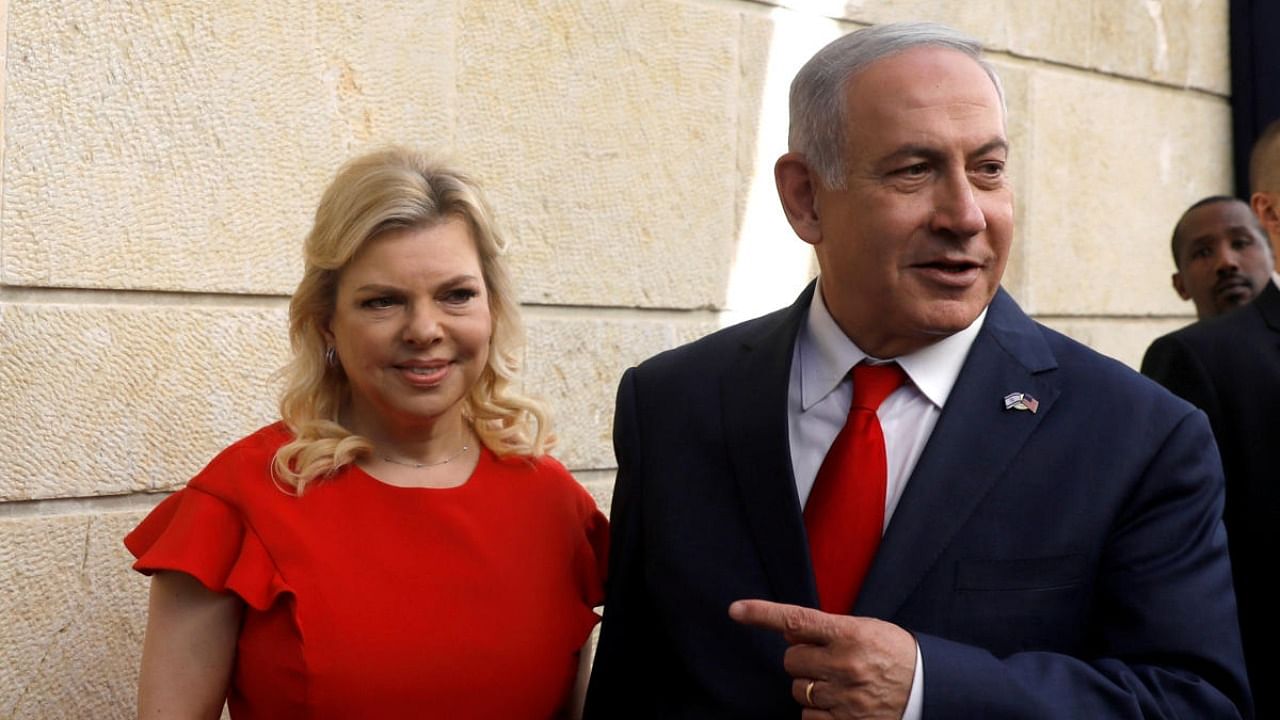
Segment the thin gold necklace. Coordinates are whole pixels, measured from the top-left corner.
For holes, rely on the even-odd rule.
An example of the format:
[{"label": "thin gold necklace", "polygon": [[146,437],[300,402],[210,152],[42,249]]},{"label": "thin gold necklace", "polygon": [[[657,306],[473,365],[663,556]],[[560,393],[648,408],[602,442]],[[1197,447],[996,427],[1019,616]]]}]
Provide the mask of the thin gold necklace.
[{"label": "thin gold necklace", "polygon": [[469,445],[465,444],[453,455],[440,461],[424,463],[409,462],[395,459],[387,455],[379,453],[379,456],[386,462],[416,469],[420,469],[439,466],[447,464],[461,456],[470,449]]}]

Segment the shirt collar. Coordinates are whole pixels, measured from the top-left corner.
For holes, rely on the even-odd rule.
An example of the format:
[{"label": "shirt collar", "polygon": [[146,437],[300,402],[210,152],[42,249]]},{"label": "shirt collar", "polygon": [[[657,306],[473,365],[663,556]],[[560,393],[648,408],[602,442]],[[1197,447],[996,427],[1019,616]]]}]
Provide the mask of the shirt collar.
[{"label": "shirt collar", "polygon": [[[821,292],[821,284],[817,283],[804,326],[801,330],[799,346],[802,408],[806,411],[834,391],[853,366],[870,356],[845,335],[829,312]],[[985,307],[978,317],[966,328],[912,353],[892,359],[899,363],[918,390],[939,409],[943,407],[956,381],[970,349],[985,320],[987,312]]]}]

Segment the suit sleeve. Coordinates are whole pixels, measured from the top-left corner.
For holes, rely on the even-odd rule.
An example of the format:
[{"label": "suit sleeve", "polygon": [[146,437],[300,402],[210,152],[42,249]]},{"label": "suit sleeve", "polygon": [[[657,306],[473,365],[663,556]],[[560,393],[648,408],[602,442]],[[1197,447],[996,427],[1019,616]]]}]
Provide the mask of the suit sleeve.
[{"label": "suit sleeve", "polygon": [[1076,653],[1022,652],[1000,658],[982,649],[926,634],[917,634],[925,668],[925,717],[1040,718],[1232,718],[1253,716],[1243,666],[1223,525],[1223,480],[1217,451],[1202,413],[1191,411],[1163,440],[1131,494],[1108,541],[1088,623],[1082,630],[1081,651]]},{"label": "suit sleeve", "polygon": [[584,710],[584,720],[605,720],[655,717],[652,706],[654,669],[662,667],[655,641],[660,631],[654,625],[647,594],[643,553],[641,502],[643,453],[639,452],[640,432],[636,409],[635,372],[633,367],[625,373],[620,383],[615,410],[613,437],[618,469],[610,511],[612,536],[603,620]]}]

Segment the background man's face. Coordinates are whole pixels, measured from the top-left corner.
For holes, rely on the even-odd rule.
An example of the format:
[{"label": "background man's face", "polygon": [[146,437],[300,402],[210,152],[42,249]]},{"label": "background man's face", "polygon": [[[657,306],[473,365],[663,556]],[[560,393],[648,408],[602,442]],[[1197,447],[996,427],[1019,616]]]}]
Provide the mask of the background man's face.
[{"label": "background man's face", "polygon": [[993,298],[1005,267],[1013,233],[1012,192],[1004,172],[1008,153],[1002,106],[992,81],[978,64],[958,51],[924,46],[878,61],[854,77],[848,84],[847,190],[831,190],[820,185],[816,191],[821,240],[815,245],[821,269],[823,296],[842,329],[867,352],[882,358],[908,353],[969,326]]},{"label": "background man's face", "polygon": [[1178,271],[1173,278],[1175,288],[1182,298],[1193,300],[1199,319],[1212,317],[1249,302],[1262,290],[1270,276],[1272,261],[1267,245],[1267,239],[1259,229],[1248,205],[1241,202],[1222,201],[1200,206],[1186,213],[1179,223]]}]

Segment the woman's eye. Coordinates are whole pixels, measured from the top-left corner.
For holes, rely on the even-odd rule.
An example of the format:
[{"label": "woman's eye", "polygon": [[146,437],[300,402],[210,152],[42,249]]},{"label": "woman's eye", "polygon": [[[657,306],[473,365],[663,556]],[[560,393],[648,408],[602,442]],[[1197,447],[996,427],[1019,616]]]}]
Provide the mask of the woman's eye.
[{"label": "woman's eye", "polygon": [[459,288],[448,291],[444,296],[444,302],[451,304],[465,304],[479,295],[478,291],[470,288]]},{"label": "woman's eye", "polygon": [[361,307],[374,310],[381,309],[385,309],[393,306],[396,302],[394,298],[388,297],[376,297],[365,300],[361,302]]}]

